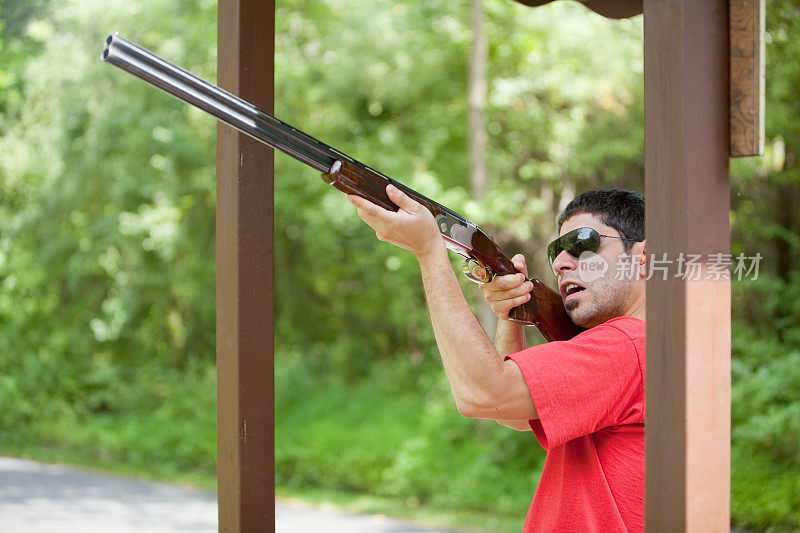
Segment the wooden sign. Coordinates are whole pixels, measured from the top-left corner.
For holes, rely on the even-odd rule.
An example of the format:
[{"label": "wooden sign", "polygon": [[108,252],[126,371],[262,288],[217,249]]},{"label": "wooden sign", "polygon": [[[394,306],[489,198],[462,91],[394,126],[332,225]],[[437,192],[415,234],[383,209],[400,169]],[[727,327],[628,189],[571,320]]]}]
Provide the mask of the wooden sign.
[{"label": "wooden sign", "polygon": [[758,156],[764,154],[765,79],[764,39],[765,29],[765,0],[729,0],[730,85],[730,157]]}]

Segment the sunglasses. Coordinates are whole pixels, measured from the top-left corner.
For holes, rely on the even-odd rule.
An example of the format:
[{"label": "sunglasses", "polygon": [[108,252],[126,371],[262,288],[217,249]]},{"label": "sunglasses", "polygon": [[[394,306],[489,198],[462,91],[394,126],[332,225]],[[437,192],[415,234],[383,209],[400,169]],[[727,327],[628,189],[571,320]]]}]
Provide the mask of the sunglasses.
[{"label": "sunglasses", "polygon": [[551,269],[556,258],[562,251],[566,251],[573,257],[577,259],[585,252],[589,252],[596,253],[600,247],[601,241],[601,237],[622,239],[621,240],[637,242],[633,239],[617,236],[612,236],[600,234],[594,229],[587,227],[583,227],[571,231],[556,239],[549,244],[547,250],[548,257]]}]

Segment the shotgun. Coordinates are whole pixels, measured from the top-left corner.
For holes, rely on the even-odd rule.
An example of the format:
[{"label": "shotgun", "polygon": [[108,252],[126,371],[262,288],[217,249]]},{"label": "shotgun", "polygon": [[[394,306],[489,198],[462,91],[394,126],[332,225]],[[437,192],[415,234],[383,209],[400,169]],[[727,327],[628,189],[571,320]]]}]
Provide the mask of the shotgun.
[{"label": "shotgun", "polygon": [[[391,183],[427,208],[435,217],[447,248],[465,258],[464,274],[474,282],[483,282],[472,275],[475,266],[485,267],[490,279],[496,275],[517,274],[510,258],[472,221],[266,113],[240,98],[205,81],[140,47],[113,34],[107,38],[102,59],[170,94],[212,115],[221,121],[271,147],[279,150],[322,173],[322,180],[346,194],[356,194],[386,209],[397,211],[398,207],[390,201],[385,191],[386,185]],[[533,277],[532,298],[526,303],[511,310],[508,318],[523,325],[535,325],[547,341],[567,340],[583,330],[572,322],[566,313],[560,295]]]}]

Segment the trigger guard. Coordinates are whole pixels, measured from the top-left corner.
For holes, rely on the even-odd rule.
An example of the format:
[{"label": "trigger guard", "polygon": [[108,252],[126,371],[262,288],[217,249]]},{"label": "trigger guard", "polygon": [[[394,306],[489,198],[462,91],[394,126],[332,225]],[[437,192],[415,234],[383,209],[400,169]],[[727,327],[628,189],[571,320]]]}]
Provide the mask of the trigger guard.
[{"label": "trigger guard", "polygon": [[[481,285],[492,281],[495,275],[489,268],[481,264],[473,258],[467,258],[464,263],[462,269],[465,276],[471,281],[477,284]],[[477,278],[472,274],[473,265],[483,268],[490,274],[489,280],[485,280]]]}]

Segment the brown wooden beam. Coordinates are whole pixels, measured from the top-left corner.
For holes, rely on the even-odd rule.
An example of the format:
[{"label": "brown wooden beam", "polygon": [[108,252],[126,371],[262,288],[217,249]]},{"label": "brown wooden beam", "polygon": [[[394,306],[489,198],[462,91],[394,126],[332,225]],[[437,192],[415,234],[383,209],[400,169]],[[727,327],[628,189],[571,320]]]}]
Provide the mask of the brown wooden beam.
[{"label": "brown wooden beam", "polygon": [[[220,123],[217,133],[217,203],[216,222],[217,372],[218,378],[217,453],[219,532],[274,532],[274,399],[273,376],[274,350],[273,311],[273,154],[271,149]],[[220,0],[218,6],[218,85],[269,112],[273,110],[274,96],[274,0]]]},{"label": "brown wooden beam", "polygon": [[678,260],[681,253],[699,254],[706,260],[698,281],[677,277],[677,263],[673,263],[666,281],[658,274],[647,281],[647,316],[646,531],[729,532],[730,486],[730,280],[707,280],[714,253],[730,253],[729,209],[728,0],[644,0],[645,93],[645,171],[647,242],[648,259]]}]

